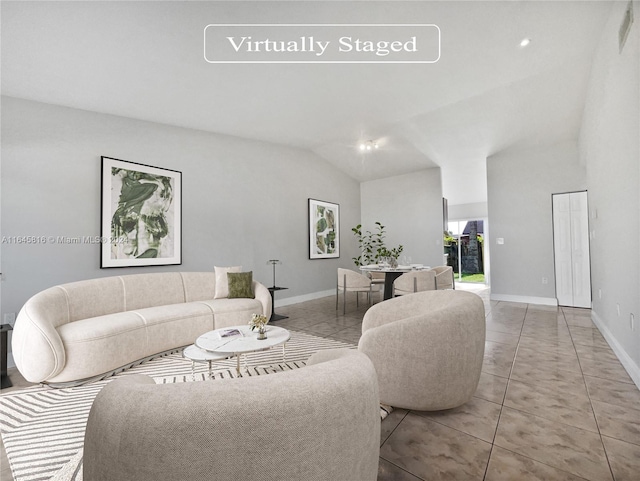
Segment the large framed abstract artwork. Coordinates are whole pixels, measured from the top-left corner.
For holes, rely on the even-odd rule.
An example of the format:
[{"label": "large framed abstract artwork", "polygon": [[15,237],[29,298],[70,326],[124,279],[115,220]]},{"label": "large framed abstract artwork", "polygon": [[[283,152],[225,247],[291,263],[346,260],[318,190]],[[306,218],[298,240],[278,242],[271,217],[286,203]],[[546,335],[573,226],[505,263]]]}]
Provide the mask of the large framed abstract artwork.
[{"label": "large framed abstract artwork", "polygon": [[339,242],[340,238],[339,233],[339,205],[333,203],[312,199],[308,199],[309,215],[309,259],[339,258]]},{"label": "large framed abstract artwork", "polygon": [[181,235],[181,198],[182,176],[180,172],[102,156],[101,227],[101,268],[164,265],[182,264]]}]

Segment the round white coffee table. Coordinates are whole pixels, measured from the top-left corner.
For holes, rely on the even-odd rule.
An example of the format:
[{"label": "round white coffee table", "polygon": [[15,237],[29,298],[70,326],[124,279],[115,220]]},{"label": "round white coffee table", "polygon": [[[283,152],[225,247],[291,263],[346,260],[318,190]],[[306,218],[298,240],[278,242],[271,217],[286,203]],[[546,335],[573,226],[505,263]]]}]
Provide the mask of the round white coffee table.
[{"label": "round white coffee table", "polygon": [[[242,326],[234,326],[218,329],[205,333],[196,339],[195,346],[216,355],[223,355],[227,357],[235,356],[237,361],[236,366],[237,374],[241,377],[240,366],[240,358],[242,354],[267,350],[282,344],[283,358],[283,362],[286,362],[286,343],[290,337],[289,331],[280,327],[267,325],[266,328],[267,339],[261,340],[257,339],[258,334],[257,330],[251,331],[249,326],[244,325]],[[237,330],[242,334],[226,338],[220,335],[231,330]]]}]

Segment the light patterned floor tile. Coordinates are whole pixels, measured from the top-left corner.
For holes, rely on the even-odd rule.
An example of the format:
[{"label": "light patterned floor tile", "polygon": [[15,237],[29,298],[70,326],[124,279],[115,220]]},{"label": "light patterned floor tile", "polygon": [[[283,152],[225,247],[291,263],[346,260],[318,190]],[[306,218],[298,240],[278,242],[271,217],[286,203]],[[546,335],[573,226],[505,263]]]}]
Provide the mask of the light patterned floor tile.
[{"label": "light patterned floor tile", "polygon": [[398,427],[383,445],[381,449],[381,457],[386,460],[417,476],[426,480],[436,480],[441,479],[474,481],[483,479],[490,453],[491,444],[469,435],[414,414],[409,413]]},{"label": "light patterned floor tile", "polygon": [[508,451],[494,445],[491,455],[485,481],[582,481],[586,478],[579,477],[569,473],[536,461],[530,458]]},{"label": "light patterned floor tile", "polygon": [[633,409],[628,406],[624,407],[619,406],[592,399],[591,401],[598,425],[601,433],[606,436],[631,443],[640,445],[640,404],[636,405],[638,409]]},{"label": "light patterned floor tile", "polygon": [[485,400],[497,403],[502,404],[506,391],[508,380],[507,378],[494,375],[482,372],[480,378],[478,386],[474,396]]},{"label": "light patterned floor tile", "polygon": [[592,481],[612,481],[612,479],[604,449],[599,434],[551,421],[506,407],[504,407],[501,416],[495,441],[496,445],[551,466],[585,478]]},{"label": "light patterned floor tile", "polygon": [[588,376],[584,376],[588,391],[591,398],[600,401],[605,402],[628,409],[637,409],[640,404],[640,392],[634,384],[623,383],[596,377]]},{"label": "light patterned floor tile", "polygon": [[487,341],[485,344],[485,348],[484,359],[482,369],[483,372],[504,377],[508,377],[515,356],[516,346],[512,346],[506,344]]},{"label": "light patterned floor tile", "polygon": [[529,361],[523,361],[516,359],[511,374],[511,378],[524,382],[551,380],[563,381],[581,386],[585,385],[583,375],[579,372],[564,369],[556,363],[552,361],[540,361],[533,363]]},{"label": "light patterned floor tile", "polygon": [[517,345],[520,337],[518,334],[511,334],[503,332],[494,331],[487,329],[486,334],[486,340],[489,341],[502,343],[510,345],[515,346]]},{"label": "light patterned floor tile", "polygon": [[378,469],[378,474],[377,481],[424,481],[419,478],[406,471],[395,465],[389,462],[384,459],[380,459]]},{"label": "light patterned floor tile", "polygon": [[604,378],[609,380],[633,384],[633,381],[620,362],[613,362],[597,360],[582,357],[580,363],[583,373],[590,376]]},{"label": "light patterned floor tile", "polygon": [[607,437],[602,437],[605,447],[616,481],[637,481],[640,477],[640,446]]},{"label": "light patterned floor tile", "polygon": [[511,379],[508,384],[504,405],[527,413],[542,417],[548,420],[570,425],[597,433],[598,428],[588,395],[584,385],[580,386],[560,381],[539,381],[527,383]]},{"label": "light patterned floor tile", "polygon": [[452,409],[440,411],[427,412],[411,411],[414,413],[481,439],[492,444],[496,429],[502,405],[474,397],[470,401],[459,407]]}]

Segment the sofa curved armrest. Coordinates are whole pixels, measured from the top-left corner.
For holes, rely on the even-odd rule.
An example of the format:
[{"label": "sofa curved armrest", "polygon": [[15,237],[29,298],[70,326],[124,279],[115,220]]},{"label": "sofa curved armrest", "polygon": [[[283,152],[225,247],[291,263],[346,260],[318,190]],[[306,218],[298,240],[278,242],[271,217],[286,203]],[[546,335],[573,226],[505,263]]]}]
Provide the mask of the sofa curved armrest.
[{"label": "sofa curved armrest", "polygon": [[263,307],[263,311],[262,315],[270,319],[272,312],[273,308],[272,303],[272,298],[269,289],[259,282],[253,280],[253,287],[255,299],[259,300]]},{"label": "sofa curved armrest", "polygon": [[333,481],[337,479],[372,480],[377,478],[380,432],[380,421],[376,375],[370,361],[362,354],[350,356],[291,371],[262,376],[216,381],[157,385],[145,376],[128,376],[109,383],[97,396],[90,411],[85,436],[84,461],[84,479],[95,481],[159,481],[181,479],[205,479],[232,480],[239,479],[297,481],[304,479]]},{"label": "sofa curved armrest", "polygon": [[[16,366],[25,379],[30,382],[39,383],[56,375],[63,370],[66,363],[66,351],[56,328],[60,325],[68,322],[68,307],[64,296],[61,291],[55,288],[51,288],[33,296],[22,308],[17,317],[12,336],[12,352]],[[36,357],[31,354],[35,352],[39,354]]]}]

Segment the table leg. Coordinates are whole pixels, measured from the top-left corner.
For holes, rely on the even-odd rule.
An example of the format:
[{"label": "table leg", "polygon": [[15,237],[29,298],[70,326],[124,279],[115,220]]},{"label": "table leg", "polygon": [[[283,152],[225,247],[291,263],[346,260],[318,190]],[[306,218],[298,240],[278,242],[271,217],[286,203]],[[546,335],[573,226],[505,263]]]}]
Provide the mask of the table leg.
[{"label": "table leg", "polygon": [[240,370],[240,360],[241,354],[237,354],[236,357],[237,361],[236,365],[236,369],[238,377],[240,377],[242,376]]},{"label": "table leg", "polygon": [[383,299],[386,300],[393,298],[393,284],[394,280],[404,273],[403,272],[393,271],[385,272],[384,296]]},{"label": "table leg", "polygon": [[286,343],[284,343],[282,348],[283,354],[283,363],[287,364],[286,363],[286,353],[285,346],[286,348]]},{"label": "table leg", "polygon": [[195,381],[195,363],[196,362],[192,361],[191,369],[192,377],[192,381],[196,382]]},{"label": "table leg", "polygon": [[212,369],[212,362],[210,359],[208,362],[208,371],[210,381],[212,378],[213,380]]}]

